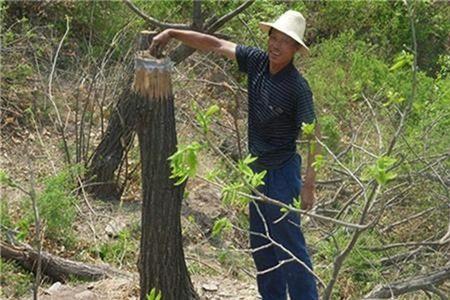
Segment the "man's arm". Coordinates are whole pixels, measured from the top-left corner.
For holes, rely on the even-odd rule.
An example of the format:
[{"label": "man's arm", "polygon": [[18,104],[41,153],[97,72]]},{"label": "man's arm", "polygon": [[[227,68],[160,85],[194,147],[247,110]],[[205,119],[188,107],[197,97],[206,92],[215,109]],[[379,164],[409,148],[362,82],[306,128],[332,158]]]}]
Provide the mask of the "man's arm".
[{"label": "man's arm", "polygon": [[319,125],[316,121],[315,130],[315,134],[312,136],[307,136],[308,141],[307,160],[306,172],[305,177],[304,184],[301,190],[302,208],[308,210],[312,208],[314,204],[315,198],[315,183],[316,173],[314,168],[312,165],[315,161],[316,155],[320,153],[320,145],[315,141],[315,137],[321,138]]},{"label": "man's arm", "polygon": [[150,46],[150,50],[151,54],[155,56],[161,52],[171,38],[177,39],[188,46],[200,50],[207,51],[211,51],[232,59],[236,59],[235,54],[236,44],[232,42],[217,38],[211,35],[201,33],[195,31],[171,29],[166,29],[154,37]]}]

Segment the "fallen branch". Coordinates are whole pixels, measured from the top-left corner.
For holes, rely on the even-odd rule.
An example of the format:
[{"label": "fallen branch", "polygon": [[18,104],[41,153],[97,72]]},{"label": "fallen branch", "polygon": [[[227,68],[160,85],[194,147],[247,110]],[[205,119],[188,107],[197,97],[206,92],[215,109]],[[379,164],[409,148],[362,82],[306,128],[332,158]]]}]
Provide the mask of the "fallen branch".
[{"label": "fallen branch", "polygon": [[438,285],[450,279],[450,265],[448,265],[443,268],[434,272],[424,275],[420,275],[416,277],[410,278],[403,281],[396,282],[384,285],[380,285],[375,288],[371,293],[367,295],[364,299],[385,299],[411,292],[424,289]]},{"label": "fallen branch", "polygon": [[[40,253],[42,262],[41,272],[55,281],[65,282],[71,277],[73,277],[84,280],[97,280],[114,276],[126,276],[126,274],[112,269],[106,266],[98,266],[90,265],[62,258],[43,251]],[[11,260],[16,262],[29,271],[36,272],[39,253],[30,246],[23,243],[19,248],[2,241],[0,243],[0,258],[7,260]]]},{"label": "fallen branch", "polygon": [[399,225],[403,224],[417,218],[421,217],[422,215],[426,214],[435,209],[436,209],[435,207],[431,207],[429,208],[416,214],[410,216],[406,218],[391,224],[381,229],[381,233],[384,233],[391,230],[395,227]]},{"label": "fallen branch", "polygon": [[425,252],[425,250],[429,250],[429,248],[427,247],[421,246],[411,251],[409,251],[391,256],[385,257],[381,259],[379,261],[382,266],[389,266],[394,264],[403,263],[415,258],[421,254],[421,252]]},{"label": "fallen branch", "polygon": [[443,246],[450,242],[450,240],[440,241],[431,241],[427,240],[429,241],[415,242],[402,242],[390,244],[378,247],[363,247],[366,249],[370,251],[385,251],[393,248],[402,247],[410,247],[423,246],[436,247]]}]

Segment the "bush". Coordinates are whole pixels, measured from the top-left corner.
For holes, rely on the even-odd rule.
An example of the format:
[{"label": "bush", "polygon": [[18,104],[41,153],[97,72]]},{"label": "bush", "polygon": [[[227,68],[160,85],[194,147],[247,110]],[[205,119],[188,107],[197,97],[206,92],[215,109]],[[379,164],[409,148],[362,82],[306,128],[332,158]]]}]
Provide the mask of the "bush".
[{"label": "bush", "polygon": [[7,262],[0,258],[0,286],[2,287],[0,290],[0,298],[5,299],[13,299],[12,298],[17,299],[25,295],[31,290],[32,286],[33,278],[33,274],[25,271],[22,268],[11,262]]},{"label": "bush", "polygon": [[[406,6],[400,1],[317,1],[306,2],[309,24],[313,31],[307,32],[311,41],[315,43],[355,30],[356,37],[360,40],[374,44],[377,54],[385,60],[411,45],[411,28]],[[430,74],[434,74],[440,66],[436,63],[439,55],[445,51],[448,40],[448,33],[450,29],[450,23],[447,18],[450,13],[450,6],[444,1],[414,1],[416,19],[415,23],[418,47],[419,66]]]},{"label": "bush", "polygon": [[[74,233],[73,224],[77,216],[76,207],[75,207],[77,199],[71,192],[76,186],[73,180],[76,168],[72,168],[62,171],[54,176],[47,177],[43,181],[44,186],[43,191],[37,194],[37,204],[42,225],[45,232],[44,237],[49,238],[55,241],[59,241],[68,246],[72,245],[74,238]],[[29,229],[34,223],[34,216],[30,198],[25,198],[23,208],[25,216],[17,223],[23,235],[18,238],[24,238],[31,233]]]}]

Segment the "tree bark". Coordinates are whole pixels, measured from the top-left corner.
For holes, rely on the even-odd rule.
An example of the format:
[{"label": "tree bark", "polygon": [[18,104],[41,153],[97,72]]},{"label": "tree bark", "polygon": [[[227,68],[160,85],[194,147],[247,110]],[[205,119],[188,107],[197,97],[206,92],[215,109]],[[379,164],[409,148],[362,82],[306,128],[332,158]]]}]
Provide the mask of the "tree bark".
[{"label": "tree bark", "polygon": [[[43,251],[41,252],[42,266],[42,273],[56,281],[64,282],[71,277],[75,277],[84,280],[96,280],[122,274],[107,267],[90,265],[77,262],[62,258]],[[13,260],[29,271],[36,272],[38,257],[39,256],[38,252],[28,245],[24,245],[21,247],[17,247],[4,242],[0,242],[0,258],[7,260]]]},{"label": "tree bark", "polygon": [[176,151],[177,139],[176,135],[173,98],[171,87],[169,68],[160,71],[156,69],[136,69],[133,98],[139,109],[136,127],[139,141],[141,158],[143,199],[142,212],[142,230],[139,263],[141,299],[144,300],[152,288],[160,290],[164,300],[179,300],[198,299],[190,279],[185,262],[182,241],[180,215],[184,186],[175,186],[174,181],[170,179],[171,173],[168,157]]},{"label": "tree bark", "polygon": [[117,104],[112,113],[104,137],[96,149],[90,161],[87,174],[88,182],[95,184],[88,186],[88,191],[96,197],[105,200],[119,200],[123,192],[123,188],[115,177],[115,173],[122,161],[125,152],[133,141],[134,137],[135,113],[136,115],[135,106],[132,102],[130,88],[132,80],[132,76],[130,76],[128,81],[129,83],[126,88],[122,91]]}]

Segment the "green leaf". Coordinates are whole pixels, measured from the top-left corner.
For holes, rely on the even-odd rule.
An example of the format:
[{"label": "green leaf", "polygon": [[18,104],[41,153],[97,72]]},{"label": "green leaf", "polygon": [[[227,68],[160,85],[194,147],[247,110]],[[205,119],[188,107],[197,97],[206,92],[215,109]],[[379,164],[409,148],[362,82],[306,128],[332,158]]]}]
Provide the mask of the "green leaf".
[{"label": "green leaf", "polygon": [[315,171],[317,171],[321,169],[325,164],[326,163],[323,156],[319,154],[315,156],[315,160],[312,164],[312,167],[313,165]]},{"label": "green leaf", "polygon": [[368,173],[371,177],[375,179],[379,185],[384,185],[388,183],[388,182],[393,179],[398,175],[392,172],[387,170],[397,161],[395,160],[397,159],[386,156],[382,156],[376,161],[375,165],[369,167],[368,169]]},{"label": "green leaf", "polygon": [[250,154],[246,156],[243,161],[244,164],[248,165],[252,163],[257,160],[257,157],[253,156]]},{"label": "green leaf", "polygon": [[413,62],[414,58],[413,54],[407,52],[403,50],[401,54],[395,58],[394,63],[390,68],[389,71],[394,71],[402,68],[405,66],[411,66]]},{"label": "green leaf", "polygon": [[388,100],[387,102],[383,103],[384,108],[393,104],[399,104],[403,103],[406,99],[398,93],[397,92],[389,91],[388,91],[386,95],[386,96]]},{"label": "green leaf", "polygon": [[224,217],[215,221],[212,232],[212,236],[215,237],[221,234],[225,231],[229,231],[232,227],[232,225],[228,218]]},{"label": "green leaf", "polygon": [[220,111],[220,110],[219,106],[215,105],[213,105],[209,107],[205,114],[208,118],[209,117]]},{"label": "green leaf", "polygon": [[161,291],[158,291],[154,288],[152,288],[150,292],[147,296],[147,300],[160,300],[162,299],[162,295]]},{"label": "green leaf", "polygon": [[3,184],[8,185],[8,182],[10,182],[10,179],[6,172],[6,171],[0,169],[0,184]]},{"label": "green leaf", "polygon": [[215,105],[210,106],[205,112],[200,110],[194,103],[193,105],[193,109],[195,113],[196,111],[196,117],[195,117],[197,121],[202,128],[205,134],[209,131],[209,126],[212,120],[212,116],[218,112],[220,111],[220,110],[219,106]]},{"label": "green leaf", "polygon": [[199,151],[203,148],[203,145],[196,142],[186,145],[178,145],[178,148],[176,152],[168,158],[170,160],[171,174],[170,178],[174,179],[178,179],[174,185],[179,185],[185,181],[190,177],[195,176],[197,170],[198,162],[197,156]]},{"label": "green leaf", "polygon": [[244,187],[243,183],[236,182],[238,183],[232,183],[223,187],[221,192],[223,201],[225,204],[230,203],[235,203],[238,197],[238,192]]},{"label": "green leaf", "polygon": [[315,128],[315,124],[314,122],[312,123],[302,123],[302,132],[305,136],[310,137],[314,135]]},{"label": "green leaf", "polygon": [[301,207],[301,202],[300,197],[296,197],[298,198],[294,198],[293,201],[293,207],[297,209],[300,209]]}]

